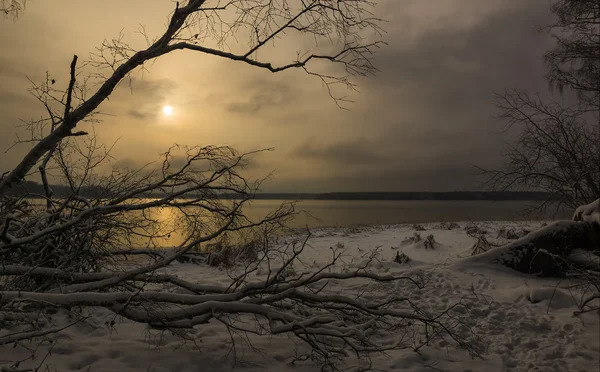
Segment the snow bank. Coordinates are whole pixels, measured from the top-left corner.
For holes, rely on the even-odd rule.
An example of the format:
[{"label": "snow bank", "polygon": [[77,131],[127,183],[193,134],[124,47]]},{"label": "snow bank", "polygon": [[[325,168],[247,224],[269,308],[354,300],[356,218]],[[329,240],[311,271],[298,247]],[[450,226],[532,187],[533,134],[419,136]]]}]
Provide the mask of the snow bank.
[{"label": "snow bank", "polygon": [[[433,234],[438,245],[433,249],[425,249],[417,244],[400,244],[404,239],[413,236],[414,230],[411,225],[403,225],[358,229],[349,232],[344,229],[318,229],[301,258],[308,268],[322,266],[330,260],[332,247],[341,244],[345,250],[344,263],[349,268],[362,266],[374,250],[378,251],[377,259],[369,261],[369,270],[381,274],[408,275],[419,280],[424,286],[418,288],[406,281],[386,283],[372,283],[362,280],[328,282],[329,290],[347,295],[366,292],[370,298],[383,299],[393,296],[406,296],[421,305],[423,311],[434,313],[451,305],[457,332],[467,335],[474,331],[482,342],[477,345],[485,359],[474,359],[450,340],[441,340],[421,348],[418,353],[408,349],[372,355],[372,369],[411,371],[593,371],[598,369],[600,351],[598,314],[589,313],[573,317],[577,295],[568,282],[534,278],[497,265],[489,265],[489,258],[498,254],[495,250],[470,258],[471,248],[476,239],[465,232],[464,227],[475,225],[493,235],[501,228],[537,229],[541,223],[459,223],[461,228],[449,229],[442,225],[425,224],[426,235]],[[35,352],[35,361],[21,363],[18,368],[35,368],[41,364],[53,371],[151,371],[158,372],[217,371],[232,370],[298,372],[320,370],[314,364],[294,359],[304,346],[296,340],[285,336],[261,337],[250,335],[244,340],[217,322],[197,326],[186,334],[152,331],[139,324],[118,318],[105,309],[84,309],[89,318],[65,330],[54,344],[44,343]],[[190,281],[222,285],[228,283],[231,273],[212,267],[177,263],[167,270]],[[31,356],[29,349],[38,343],[23,343],[16,347],[0,347],[0,366],[8,366]],[[400,250],[412,259],[404,265],[392,261]],[[69,323],[61,312],[49,316],[56,325]],[[231,347],[231,336],[237,340],[236,347]],[[256,276],[257,281],[265,274],[260,272]]]}]

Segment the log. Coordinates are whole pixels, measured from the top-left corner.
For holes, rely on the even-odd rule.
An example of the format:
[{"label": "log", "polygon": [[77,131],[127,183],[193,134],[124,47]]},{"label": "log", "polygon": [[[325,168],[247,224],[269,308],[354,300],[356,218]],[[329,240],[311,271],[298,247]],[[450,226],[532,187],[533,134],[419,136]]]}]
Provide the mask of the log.
[{"label": "log", "polygon": [[569,261],[568,256],[576,249],[588,251],[596,255],[600,255],[600,225],[581,221],[557,221],[509,244],[491,249],[486,252],[472,257],[466,260],[473,262],[490,262],[499,263],[523,273],[543,276],[562,277],[578,263]]}]

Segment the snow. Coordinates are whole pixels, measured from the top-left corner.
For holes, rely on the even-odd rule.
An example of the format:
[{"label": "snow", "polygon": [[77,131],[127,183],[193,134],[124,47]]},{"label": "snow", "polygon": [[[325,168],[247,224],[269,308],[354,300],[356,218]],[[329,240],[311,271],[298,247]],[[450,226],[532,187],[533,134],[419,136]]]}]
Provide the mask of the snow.
[{"label": "snow", "polygon": [[[566,281],[528,276],[498,265],[484,264],[484,260],[469,258],[476,239],[465,232],[466,226],[486,231],[489,242],[506,243],[502,238],[497,238],[499,229],[535,230],[541,227],[540,221],[526,222],[461,222],[458,227],[445,224],[422,224],[421,238],[433,233],[436,243],[433,249],[425,248],[421,242],[402,241],[416,233],[413,225],[398,225],[352,228],[323,228],[313,230],[310,245],[302,254],[301,260],[312,268],[327,264],[331,258],[331,246],[345,249],[344,261],[347,267],[360,267],[374,248],[379,250],[378,259],[370,262],[369,269],[377,274],[401,274],[420,278],[426,286],[420,289],[406,281],[378,284],[359,279],[348,281],[330,281],[332,288],[346,295],[367,291],[371,298],[387,298],[391,295],[406,296],[419,303],[425,311],[436,312],[455,303],[461,303],[454,310],[457,316],[463,316],[482,341],[479,346],[485,359],[471,358],[468,353],[450,342],[441,340],[415,351],[408,349],[373,355],[372,368],[380,370],[423,371],[597,371],[600,360],[600,326],[598,314],[591,312],[573,316],[580,294]],[[255,351],[239,339],[234,351],[230,346],[230,335],[221,323],[214,322],[196,327],[183,337],[190,339],[184,343],[181,336],[169,332],[149,331],[145,326],[117,317],[105,308],[83,309],[90,317],[62,331],[55,344],[45,343],[36,350],[35,362],[23,362],[18,368],[49,367],[49,371],[152,371],[156,372],[217,371],[238,370],[252,372],[266,370],[288,372],[320,370],[311,363],[301,362],[290,363],[302,346],[293,338],[287,336],[251,337]],[[168,271],[189,281],[211,285],[227,285],[229,281],[227,270],[191,264],[173,264]],[[37,344],[24,342],[15,348],[11,345],[0,346],[0,366],[7,366],[31,356],[29,349]],[[72,323],[63,312],[47,315],[58,325]],[[393,261],[398,251],[411,257],[408,263],[400,264]],[[265,271],[260,271],[254,279],[264,279]]]},{"label": "snow", "polygon": [[600,226],[600,199],[598,199],[593,202],[586,205],[583,205],[577,208],[573,216],[573,220],[578,221],[584,221],[590,223],[594,223]]},{"label": "snow", "polygon": [[466,266],[470,264],[481,265],[489,264],[499,259],[502,255],[511,250],[514,246],[522,245],[550,232],[557,232],[566,230],[570,227],[579,223],[580,222],[568,221],[557,221],[544,226],[540,226],[536,229],[530,229],[534,231],[516,240],[510,241],[506,241],[507,244],[497,248],[488,250],[488,251],[464,260],[461,263]]}]

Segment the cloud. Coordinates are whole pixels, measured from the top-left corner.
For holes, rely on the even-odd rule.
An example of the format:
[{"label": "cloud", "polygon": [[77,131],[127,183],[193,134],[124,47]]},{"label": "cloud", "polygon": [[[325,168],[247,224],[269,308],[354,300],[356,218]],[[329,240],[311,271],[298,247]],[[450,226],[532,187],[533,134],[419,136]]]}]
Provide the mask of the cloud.
[{"label": "cloud", "polygon": [[238,96],[235,100],[231,101],[226,104],[226,110],[233,113],[242,114],[255,114],[269,110],[281,110],[286,106],[292,104],[297,97],[294,97],[293,93],[298,93],[290,85],[283,81],[272,81],[260,78],[251,80],[243,85],[237,95]]},{"label": "cloud", "polygon": [[[374,62],[381,71],[376,77],[355,78],[361,93],[349,96],[356,101],[349,112],[337,109],[317,79],[307,76],[301,69],[275,74],[236,62],[184,52],[173,53],[149,67],[150,75],[132,80],[133,95],[126,80],[100,109],[116,116],[105,116],[97,131],[108,139],[122,137],[116,152],[139,163],[152,160],[171,143],[235,144],[242,148],[275,147],[278,151],[261,155],[251,172],[269,171],[276,167],[275,179],[264,186],[292,191],[303,190],[399,190],[466,189],[473,187],[470,164],[497,164],[501,159],[504,138],[495,134],[502,126],[494,120],[494,93],[514,86],[548,95],[542,56],[554,43],[547,34],[537,32],[535,27],[552,22],[548,2],[515,0],[497,1],[465,0],[380,0],[375,14],[389,20],[385,25],[387,45],[379,50]],[[133,0],[112,17],[113,7],[97,7],[94,19],[70,18],[76,23],[66,22],[50,27],[58,14],[70,10],[39,3],[32,6],[28,13],[43,5],[34,19],[23,18],[15,25],[0,25],[0,37],[5,47],[0,54],[0,100],[4,101],[0,116],[12,118],[31,116],[35,107],[24,99],[27,83],[20,71],[35,71],[39,78],[46,69],[59,75],[64,82],[72,52],[85,55],[103,40],[127,26],[129,31],[138,27],[137,2]],[[148,30],[153,35],[163,31],[164,8],[148,5]],[[181,105],[181,112],[167,125],[146,125],[157,120],[164,104]],[[284,50],[293,54],[296,43],[281,44],[258,58],[279,64]],[[1,124],[0,144],[11,138],[14,127]],[[345,74],[337,65],[325,64],[326,73]],[[83,24],[87,25],[85,36],[78,37]],[[5,157],[0,160],[2,166],[13,161]],[[73,0],[73,8],[85,6]],[[36,47],[23,49],[24,44]]]},{"label": "cloud", "polygon": [[120,85],[115,95],[127,102],[128,109],[124,112],[129,116],[139,120],[154,120],[161,114],[163,105],[167,104],[174,91],[177,89],[177,85],[173,80],[167,79],[162,79],[156,80],[148,78],[147,79],[131,78],[131,81],[126,80]]},{"label": "cloud", "polygon": [[134,109],[130,109],[127,113],[128,115],[140,120],[152,119],[157,117],[157,107],[152,107],[152,110],[140,111],[142,110]]},{"label": "cloud", "polygon": [[[528,2],[525,7],[511,6],[489,12],[477,22],[463,27],[432,27],[415,36],[410,42],[391,43],[377,55],[376,63],[382,71],[380,75],[363,83],[363,93],[370,105],[379,109],[369,109],[366,117],[359,117],[365,122],[363,135],[369,136],[372,148],[385,149],[393,160],[373,170],[390,176],[390,167],[396,175],[406,173],[404,177],[379,177],[380,182],[400,186],[397,180],[428,189],[440,185],[470,188],[474,181],[465,171],[474,163],[482,165],[499,163],[504,146],[504,138],[495,134],[501,126],[492,117],[497,111],[494,105],[494,93],[512,87],[518,82],[520,88],[545,91],[547,86],[543,78],[542,54],[552,45],[547,35],[535,31],[536,26],[550,23],[546,3]],[[365,183],[348,173],[348,182]],[[398,30],[391,30],[390,39],[397,35]]]},{"label": "cloud", "polygon": [[364,138],[358,138],[326,144],[318,144],[314,138],[310,138],[292,151],[292,154],[297,157],[318,161],[329,162],[337,164],[382,164],[393,159],[379,151],[377,146],[371,141]]},{"label": "cloud", "polygon": [[4,57],[0,56],[0,77],[5,78],[13,78],[20,79],[26,76],[18,65],[12,61]]},{"label": "cloud", "polygon": [[[524,6],[501,9],[486,15],[480,21],[468,28],[441,28],[429,29],[420,34],[412,42],[395,43],[393,47],[382,49],[375,59],[382,72],[379,78],[373,79],[367,83],[397,88],[419,94],[424,91],[433,94],[432,99],[443,97],[449,107],[459,103],[465,104],[471,101],[464,98],[477,99],[481,92],[490,92],[490,87],[507,85],[511,86],[518,81],[522,86],[531,85],[539,89],[539,84],[543,79],[543,64],[541,58],[542,53],[551,46],[551,39],[544,33],[535,31],[537,27],[549,23],[551,19],[546,2],[527,2]],[[392,30],[390,39],[398,35]],[[456,8],[462,7],[456,1]]]},{"label": "cloud", "polygon": [[37,102],[33,97],[26,94],[20,92],[4,91],[0,91],[0,106],[11,106],[15,105],[22,106],[36,104]]},{"label": "cloud", "polygon": [[[305,174],[288,177],[284,179],[277,177],[268,183],[270,191],[277,192],[296,192],[300,189],[304,192],[320,192],[339,191],[343,192],[360,191],[382,191],[441,191],[464,190],[476,190],[477,180],[473,175],[473,169],[465,165],[451,166],[441,164],[437,169],[422,169],[418,171],[418,176],[415,176],[415,169],[411,167],[404,167],[399,164],[387,164],[385,168],[364,168],[357,172],[341,174]],[[470,182],[469,186],[464,185],[465,180]]]}]

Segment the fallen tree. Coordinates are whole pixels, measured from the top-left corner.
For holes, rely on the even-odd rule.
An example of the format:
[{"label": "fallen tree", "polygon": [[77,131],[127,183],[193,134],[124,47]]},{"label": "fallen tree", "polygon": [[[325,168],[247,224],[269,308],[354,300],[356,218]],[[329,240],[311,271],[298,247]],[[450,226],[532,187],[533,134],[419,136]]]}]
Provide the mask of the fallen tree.
[{"label": "fallen tree", "polygon": [[[584,269],[597,270],[600,274],[600,267],[594,267],[595,259],[600,256],[600,223],[598,223],[598,216],[600,212],[599,199],[592,203],[582,206],[576,210],[572,221],[557,221],[510,243],[499,247],[494,247],[484,252],[467,259],[472,262],[492,262],[501,264],[523,273],[544,276],[563,277],[573,270],[574,266]],[[571,260],[571,255],[576,251],[589,253],[589,260]]]},{"label": "fallen tree", "polygon": [[504,266],[522,273],[544,277],[550,277],[563,278],[571,280],[569,288],[579,290],[578,309],[574,314],[600,310],[596,300],[600,298],[600,224],[598,218],[600,210],[600,199],[576,209],[572,221],[557,221],[546,226],[506,245],[498,246],[487,244],[482,248],[480,239],[474,246],[472,256],[461,260],[457,263],[458,267],[470,269],[485,266]]}]

